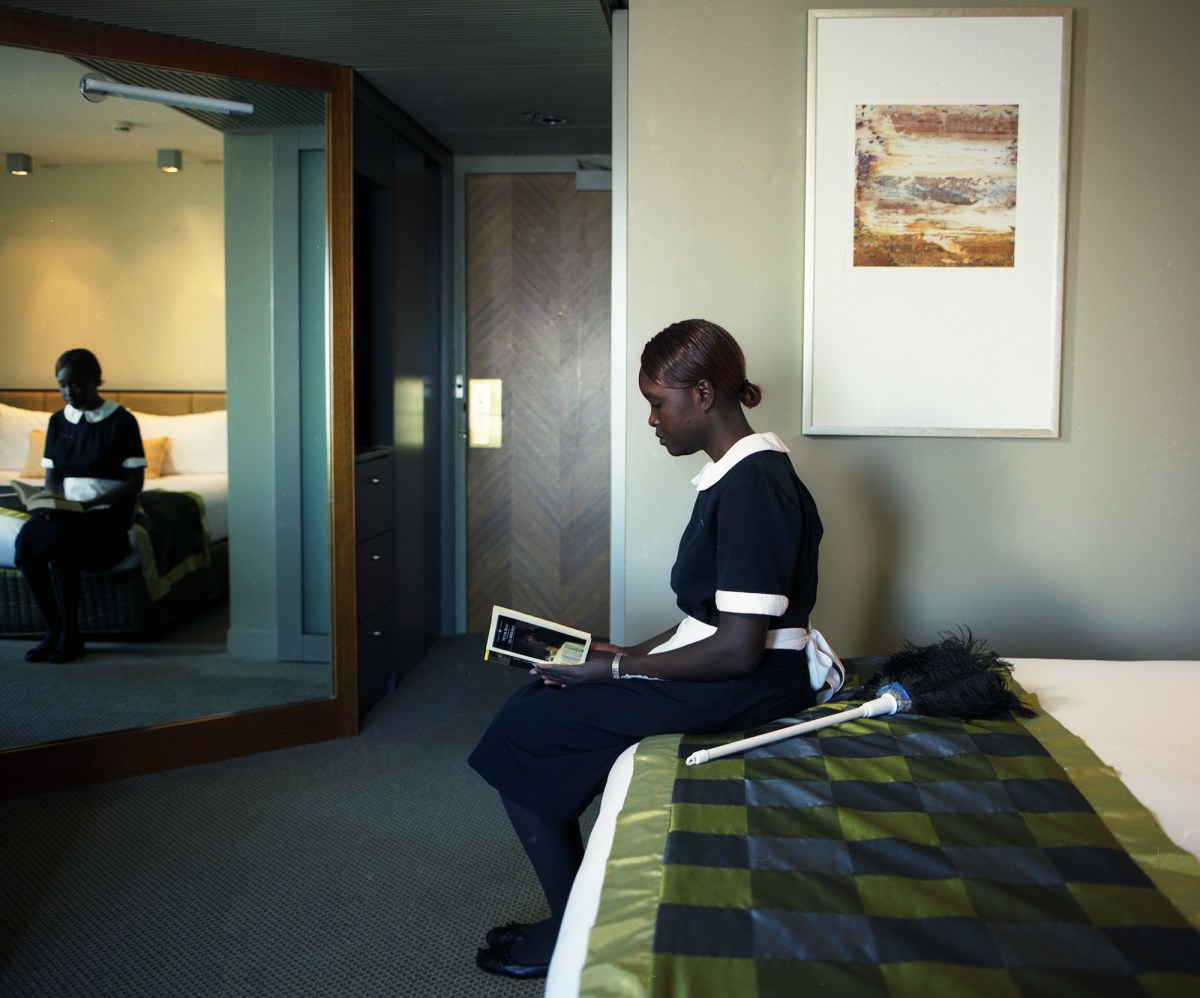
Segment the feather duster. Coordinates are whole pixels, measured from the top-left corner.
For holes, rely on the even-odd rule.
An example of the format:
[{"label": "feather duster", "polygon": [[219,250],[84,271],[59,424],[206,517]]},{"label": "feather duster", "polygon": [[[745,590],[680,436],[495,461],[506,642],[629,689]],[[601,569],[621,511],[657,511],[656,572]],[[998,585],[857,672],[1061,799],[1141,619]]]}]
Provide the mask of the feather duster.
[{"label": "feather duster", "polygon": [[905,641],[901,651],[894,653],[864,685],[867,696],[877,697],[893,683],[900,686],[912,704],[903,710],[924,715],[968,719],[997,719],[1015,716],[1030,717],[1035,713],[1023,704],[1007,682],[1012,666],[986,648],[986,643],[973,637],[969,629],[964,628],[957,633],[943,632],[938,643],[919,647]]},{"label": "feather duster", "polygon": [[719,746],[697,751],[686,758],[687,765],[699,765],[710,760],[847,721],[903,712],[930,716],[980,720],[1032,716],[1035,712],[1023,704],[1008,684],[1011,665],[986,648],[985,642],[975,639],[966,627],[957,633],[943,632],[938,643],[918,647],[906,641],[861,688],[870,700],[862,705]]}]

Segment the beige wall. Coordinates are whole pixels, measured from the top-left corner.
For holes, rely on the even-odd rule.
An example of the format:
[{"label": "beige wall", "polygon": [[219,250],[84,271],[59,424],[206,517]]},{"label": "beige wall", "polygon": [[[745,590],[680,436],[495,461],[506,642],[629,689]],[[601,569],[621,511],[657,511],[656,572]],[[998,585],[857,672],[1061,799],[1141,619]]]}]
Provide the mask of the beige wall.
[{"label": "beige wall", "polygon": [[125,389],[223,389],[225,385],[225,317],[222,164],[192,163],[177,175],[162,174],[152,165],[37,166],[28,178],[0,177],[0,328],[4,342],[0,381],[5,387],[53,387],[53,360],[66,349],[83,345],[99,356],[108,386]]},{"label": "beige wall", "polygon": [[738,336],[768,400],[750,415],[756,428],[780,432],[819,504],[826,527],[820,596],[813,620],[843,656],[891,651],[901,639],[928,641],[943,629],[966,624],[1004,656],[1200,658],[1200,404],[1200,200],[1194,174],[1200,151],[1194,104],[1200,89],[1200,8],[1189,2],[1090,2],[1076,5],[1068,212],[1062,436],[1055,440],[812,438],[800,434],[807,8],[793,0],[643,0],[630,11],[628,179],[628,412],[624,635],[628,641],[656,633],[677,616],[668,587],[669,568],[694,495],[688,483],[704,458],[671,459],[658,448],[633,384],[640,347],[663,324],[697,314],[725,324]]}]

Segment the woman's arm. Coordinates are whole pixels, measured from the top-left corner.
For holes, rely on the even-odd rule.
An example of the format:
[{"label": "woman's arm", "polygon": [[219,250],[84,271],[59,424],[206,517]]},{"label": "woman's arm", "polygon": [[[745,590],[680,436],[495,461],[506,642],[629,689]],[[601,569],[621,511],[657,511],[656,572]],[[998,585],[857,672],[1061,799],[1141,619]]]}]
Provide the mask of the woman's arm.
[{"label": "woman's arm", "polygon": [[144,468],[132,469],[128,477],[107,491],[83,503],[85,509],[101,505],[109,505],[127,499],[135,498],[142,490],[144,483]]},{"label": "woman's arm", "polygon": [[[753,672],[759,665],[765,646],[770,617],[758,615],[721,613],[716,632],[705,639],[652,656],[641,651],[645,644],[639,645],[637,653],[627,653],[618,666],[622,676],[645,676],[658,679],[708,681],[732,678]],[[539,665],[533,670],[552,683],[564,685],[612,678],[611,667],[613,655],[602,649],[598,654],[577,666]]]},{"label": "woman's arm", "polygon": [[664,643],[673,636],[677,629],[677,625],[634,646],[628,647],[619,646],[603,642],[597,642],[593,644],[593,651],[619,652],[628,656],[637,656],[649,654],[652,649]]}]

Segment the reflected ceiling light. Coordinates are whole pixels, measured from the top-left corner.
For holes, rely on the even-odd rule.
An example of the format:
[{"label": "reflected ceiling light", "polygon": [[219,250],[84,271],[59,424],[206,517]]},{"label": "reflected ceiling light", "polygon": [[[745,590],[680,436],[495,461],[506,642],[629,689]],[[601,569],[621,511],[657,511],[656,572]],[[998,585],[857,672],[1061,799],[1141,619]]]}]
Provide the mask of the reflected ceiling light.
[{"label": "reflected ceiling light", "polygon": [[28,175],[32,170],[32,165],[31,158],[28,154],[20,153],[6,153],[6,170],[13,175],[20,176]]},{"label": "reflected ceiling light", "polygon": [[181,151],[173,149],[159,149],[157,155],[157,163],[158,167],[162,172],[169,173],[178,173],[182,167]]},{"label": "reflected ceiling light", "polygon": [[248,115],[253,113],[254,107],[250,103],[220,99],[111,82],[96,74],[87,74],[80,80],[80,92],[88,100],[95,103],[101,102],[109,95],[192,109],[234,115]]}]

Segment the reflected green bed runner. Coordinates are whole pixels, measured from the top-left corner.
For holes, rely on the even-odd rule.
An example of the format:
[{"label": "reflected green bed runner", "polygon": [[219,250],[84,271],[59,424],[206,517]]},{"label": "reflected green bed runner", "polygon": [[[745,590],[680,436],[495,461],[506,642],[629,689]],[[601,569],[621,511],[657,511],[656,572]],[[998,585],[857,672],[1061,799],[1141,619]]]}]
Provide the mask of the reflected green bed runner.
[{"label": "reflected green bed runner", "polygon": [[180,579],[194,571],[211,566],[209,535],[203,498],[197,493],[147,490],[139,496],[139,511],[133,526],[148,593],[152,600],[160,599]]},{"label": "reflected green bed runner", "polygon": [[1169,841],[1152,817],[1096,756],[1052,718],[1042,714],[1028,721],[970,722],[903,716],[848,723],[692,768],[682,762],[695,748],[725,742],[726,737],[662,736],[642,742],[605,877],[604,890],[581,981],[581,995],[664,996],[798,996],[821,988],[828,994],[1124,996],[1200,994],[1200,863]]}]

